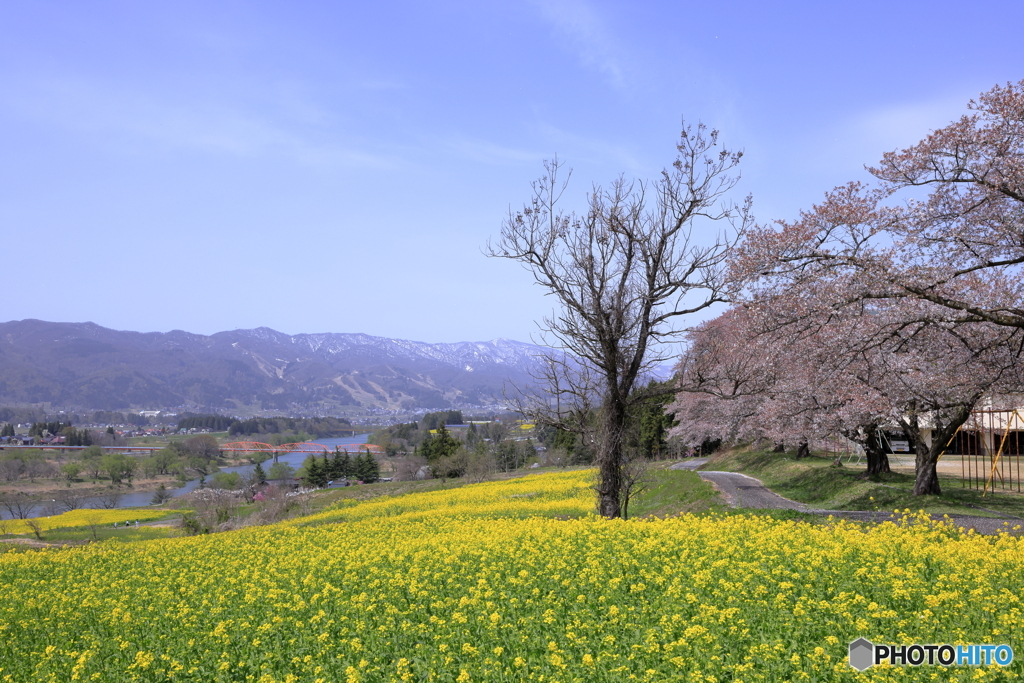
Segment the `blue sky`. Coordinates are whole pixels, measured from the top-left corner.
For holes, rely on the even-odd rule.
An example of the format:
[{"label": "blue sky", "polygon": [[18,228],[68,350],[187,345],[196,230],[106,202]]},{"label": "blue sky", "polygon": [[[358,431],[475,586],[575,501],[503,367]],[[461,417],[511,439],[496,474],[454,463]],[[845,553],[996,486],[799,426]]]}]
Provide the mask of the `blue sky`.
[{"label": "blue sky", "polygon": [[750,192],[759,222],[792,217],[836,184],[866,177],[863,166],[962,114],[968,100],[996,84],[1024,79],[1024,55],[1017,35],[1024,13],[1020,2],[706,2],[607,2],[583,0],[483,2],[65,2],[0,0],[0,233],[4,258],[0,320],[90,321],[120,330],[205,332],[265,326],[285,332],[356,332],[433,342],[509,338],[527,340],[553,304],[517,264],[485,258],[480,251],[509,210],[525,201],[545,159],[557,155],[573,169],[572,201],[581,204],[589,187],[618,177],[652,178],[672,161],[682,117],[718,128],[726,145],[745,150],[737,201]]}]

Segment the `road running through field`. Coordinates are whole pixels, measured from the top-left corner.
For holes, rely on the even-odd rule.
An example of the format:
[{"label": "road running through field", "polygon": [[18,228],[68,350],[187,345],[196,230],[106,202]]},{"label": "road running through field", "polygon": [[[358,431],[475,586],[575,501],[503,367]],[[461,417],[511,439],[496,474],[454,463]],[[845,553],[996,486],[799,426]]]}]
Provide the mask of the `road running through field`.
[{"label": "road running through field", "polygon": [[[809,514],[828,515],[858,521],[873,522],[896,521],[896,517],[888,512],[856,511],[818,509],[783,497],[767,489],[760,480],[741,473],[717,471],[698,471],[699,476],[713,485],[730,507],[755,510],[762,509],[786,509]],[[1013,527],[1024,524],[1024,520],[1016,517],[1006,516],[996,518],[967,515],[949,515],[950,519],[959,526],[985,534],[992,534],[1005,530],[1018,536],[1022,531]],[[672,465],[669,469],[694,470],[707,462],[708,458],[692,458]],[[944,516],[932,514],[932,519],[941,520]]]}]

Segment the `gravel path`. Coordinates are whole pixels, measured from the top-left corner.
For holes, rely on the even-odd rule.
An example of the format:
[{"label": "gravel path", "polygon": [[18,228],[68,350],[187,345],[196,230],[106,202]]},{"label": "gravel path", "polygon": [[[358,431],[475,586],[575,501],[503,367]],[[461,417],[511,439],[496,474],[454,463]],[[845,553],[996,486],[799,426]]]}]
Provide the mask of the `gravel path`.
[{"label": "gravel path", "polygon": [[[741,473],[713,471],[700,471],[699,476],[713,485],[722,495],[728,505],[735,508],[764,509],[787,509],[810,514],[829,515],[858,521],[880,522],[898,519],[888,512],[854,511],[818,509],[783,497],[767,489],[760,480]],[[1021,530],[1013,530],[1013,526],[1024,525],[1024,520],[1012,517],[995,518],[966,515],[949,515],[950,519],[958,526],[985,534],[994,534],[1003,529],[1019,536]],[[672,465],[670,469],[693,470],[707,462],[707,458],[693,458]],[[931,515],[934,520],[941,520],[943,515]]]}]

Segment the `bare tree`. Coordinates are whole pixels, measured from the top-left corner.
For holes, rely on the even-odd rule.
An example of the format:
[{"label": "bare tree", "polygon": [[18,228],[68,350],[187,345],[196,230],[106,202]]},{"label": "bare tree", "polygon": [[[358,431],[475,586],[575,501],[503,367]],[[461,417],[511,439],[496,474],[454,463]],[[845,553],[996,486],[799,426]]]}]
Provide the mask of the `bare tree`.
[{"label": "bare tree", "polygon": [[151,500],[151,505],[162,505],[173,497],[172,491],[166,488],[165,484],[161,484],[156,490]]},{"label": "bare tree", "polygon": [[21,478],[26,469],[24,460],[18,457],[6,457],[0,460],[0,476],[6,481],[16,481]]},{"label": "bare tree", "polygon": [[86,496],[80,489],[66,488],[58,491],[54,494],[56,502],[61,511],[71,511],[83,507]]},{"label": "bare tree", "polygon": [[185,449],[191,457],[206,460],[216,460],[220,455],[218,443],[214,437],[205,434],[191,437],[184,442]]},{"label": "bare tree", "polygon": [[103,525],[99,514],[94,513],[86,516],[85,519],[86,525],[89,529],[94,541],[98,541],[98,530]]},{"label": "bare tree", "polygon": [[649,460],[639,455],[628,458],[622,469],[622,519],[628,519],[629,504],[649,488],[651,481],[649,474]]},{"label": "bare tree", "polygon": [[398,459],[393,463],[394,469],[394,473],[393,477],[395,481],[411,481],[416,480],[419,472],[427,466],[427,460],[419,456],[408,455]]},{"label": "bare tree", "polygon": [[38,541],[43,541],[42,533],[43,531],[42,526],[37,519],[33,518],[29,518],[24,520],[26,524],[30,529],[33,533]]},{"label": "bare tree", "polygon": [[621,515],[622,471],[625,463],[623,437],[630,409],[641,397],[636,388],[651,368],[669,357],[658,345],[678,338],[682,318],[725,300],[724,262],[736,238],[713,226],[723,221],[741,233],[749,223],[750,198],[741,207],[724,200],[739,178],[732,174],[743,154],[719,148],[718,133],[700,126],[683,128],[676,161],[654,182],[616,180],[607,191],[595,186],[588,198],[588,208],[580,215],[562,210],[559,203],[567,184],[559,179],[559,161],[545,163],[546,175],[533,184],[533,199],[520,210],[509,214],[497,242],[488,244],[488,255],[520,261],[558,302],[561,310],[541,322],[541,341],[556,350],[547,357],[545,370],[539,378],[548,392],[517,393],[516,408],[540,423],[580,432],[596,416],[599,512],[610,519]]},{"label": "bare tree", "polygon": [[467,452],[467,457],[464,475],[470,482],[479,483],[487,480],[497,470],[497,465],[494,454],[480,443],[479,447]]},{"label": "bare tree", "polygon": [[34,482],[36,478],[55,478],[58,472],[57,468],[38,453],[34,457],[26,458],[25,471],[29,479]]},{"label": "bare tree", "polygon": [[239,490],[246,504],[251,504],[254,500],[254,498],[259,489],[261,483],[255,472],[241,475],[239,479]]},{"label": "bare tree", "polygon": [[24,519],[28,517],[36,506],[36,502],[32,500],[23,493],[17,492],[15,493],[0,493],[0,506],[7,510],[8,514],[13,518],[18,519]]},{"label": "bare tree", "polygon": [[109,509],[117,508],[122,494],[118,489],[109,486],[104,492],[104,493],[97,497],[102,508]]}]

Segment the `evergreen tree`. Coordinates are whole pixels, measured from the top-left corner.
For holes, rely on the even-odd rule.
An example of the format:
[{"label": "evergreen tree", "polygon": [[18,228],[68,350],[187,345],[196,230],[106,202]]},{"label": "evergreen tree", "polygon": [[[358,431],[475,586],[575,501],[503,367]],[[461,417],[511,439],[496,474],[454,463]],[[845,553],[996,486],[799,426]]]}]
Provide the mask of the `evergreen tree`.
[{"label": "evergreen tree", "polygon": [[428,461],[432,463],[441,458],[454,454],[460,446],[460,442],[448,432],[444,425],[440,424],[437,428],[437,433],[424,440],[420,450],[420,454],[427,458]]},{"label": "evergreen tree", "polygon": [[335,451],[330,464],[330,473],[329,478],[332,480],[339,480],[345,477],[346,474],[340,448],[336,446]]},{"label": "evergreen tree", "polygon": [[625,436],[624,441],[629,448],[634,449],[646,458],[659,457],[667,451],[667,435],[674,422],[674,415],[666,414],[665,407],[672,399],[672,393],[659,391],[670,386],[670,382],[651,382],[646,388],[652,395],[638,404],[629,418],[629,430]]},{"label": "evergreen tree", "polygon": [[352,477],[365,484],[363,477],[365,468],[363,454],[361,453],[353,457],[351,460]]},{"label": "evergreen tree", "polygon": [[340,467],[341,471],[341,476],[344,478],[349,478],[354,476],[354,471],[353,460],[347,451],[342,454]]},{"label": "evergreen tree", "polygon": [[322,487],[325,482],[321,483],[324,478],[324,473],[319,461],[316,457],[311,456],[306,464],[305,483],[309,486],[316,488]]},{"label": "evergreen tree", "polygon": [[257,486],[260,486],[266,483],[267,479],[267,475],[263,468],[261,464],[257,462],[255,466],[254,473],[255,477]]},{"label": "evergreen tree", "polygon": [[356,469],[356,475],[361,482],[365,483],[373,483],[379,480],[379,465],[376,460],[367,449],[364,453],[356,457],[355,461]]}]

